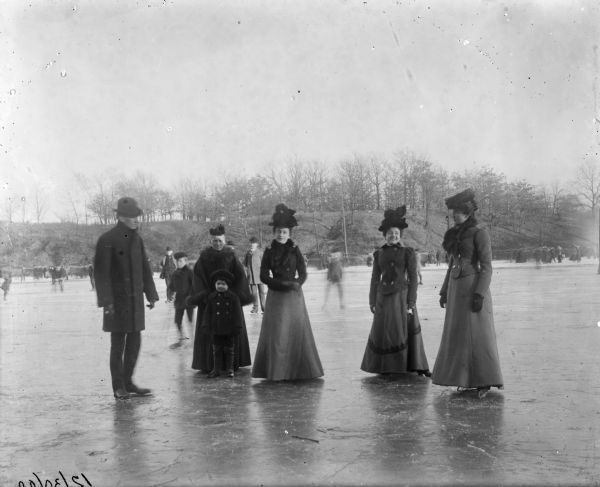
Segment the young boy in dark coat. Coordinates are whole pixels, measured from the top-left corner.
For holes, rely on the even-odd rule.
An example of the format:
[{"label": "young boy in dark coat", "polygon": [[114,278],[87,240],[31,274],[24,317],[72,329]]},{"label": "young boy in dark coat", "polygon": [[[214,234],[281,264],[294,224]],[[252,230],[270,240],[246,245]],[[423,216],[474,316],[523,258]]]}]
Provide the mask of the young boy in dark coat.
[{"label": "young boy in dark coat", "polygon": [[183,333],[182,324],[184,313],[187,314],[190,330],[192,328],[193,308],[195,307],[186,305],[186,298],[192,294],[192,289],[193,273],[188,264],[187,254],[184,252],[175,252],[174,257],[177,268],[172,275],[168,287],[171,295],[175,295],[174,303],[175,311],[175,323],[178,330],[180,342],[189,338]]},{"label": "young boy in dark coat", "polygon": [[242,330],[243,313],[239,298],[235,293],[229,290],[234,280],[234,276],[226,270],[222,269],[212,273],[210,278],[215,290],[206,296],[206,304],[201,329],[201,333],[212,335],[213,347],[214,369],[208,373],[208,377],[213,378],[219,376],[224,363],[227,377],[234,377],[234,339]]}]

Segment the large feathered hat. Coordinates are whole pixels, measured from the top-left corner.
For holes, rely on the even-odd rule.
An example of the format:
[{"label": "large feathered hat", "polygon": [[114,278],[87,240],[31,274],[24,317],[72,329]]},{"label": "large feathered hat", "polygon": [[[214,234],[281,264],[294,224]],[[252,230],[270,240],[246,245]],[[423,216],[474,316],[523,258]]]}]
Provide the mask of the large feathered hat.
[{"label": "large feathered hat", "polygon": [[221,224],[220,223],[217,227],[209,229],[209,231],[210,235],[214,236],[218,236],[226,234],[225,233],[225,229],[223,225]]},{"label": "large feathered hat", "polygon": [[445,199],[445,203],[448,209],[453,209],[458,210],[467,214],[471,214],[478,209],[477,204],[475,201],[475,194],[472,188],[467,188],[465,190]]},{"label": "large feathered hat", "polygon": [[388,209],[384,211],[384,218],[378,230],[385,234],[390,228],[395,227],[401,229],[408,227],[405,216],[406,214],[406,205],[404,205],[395,209]]},{"label": "large feathered hat", "polygon": [[272,217],[272,221],[268,224],[274,228],[292,228],[298,225],[296,218],[293,216],[296,211],[287,207],[285,204],[281,203],[276,206],[275,211]]}]

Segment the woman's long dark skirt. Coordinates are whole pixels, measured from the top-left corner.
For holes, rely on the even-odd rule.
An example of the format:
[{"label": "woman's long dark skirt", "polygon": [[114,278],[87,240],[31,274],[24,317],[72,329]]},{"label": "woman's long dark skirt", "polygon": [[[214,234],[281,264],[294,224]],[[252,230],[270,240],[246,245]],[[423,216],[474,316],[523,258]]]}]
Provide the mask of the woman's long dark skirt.
[{"label": "woman's long dark skirt", "polygon": [[400,373],[412,371],[427,371],[429,368],[424,348],[420,324],[417,311],[411,316],[407,313],[406,298],[406,291],[385,295],[379,292],[376,298],[376,308],[371,329],[361,365],[363,371],[374,373]]}]

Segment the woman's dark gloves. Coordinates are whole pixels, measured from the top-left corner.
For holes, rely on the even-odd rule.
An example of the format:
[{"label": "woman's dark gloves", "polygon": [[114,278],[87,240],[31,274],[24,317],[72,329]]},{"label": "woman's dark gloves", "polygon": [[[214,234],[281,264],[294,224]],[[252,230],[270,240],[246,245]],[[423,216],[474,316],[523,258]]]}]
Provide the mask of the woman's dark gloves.
[{"label": "woman's dark gloves", "polygon": [[484,297],[478,293],[474,293],[472,299],[471,308],[473,312],[480,312],[482,308],[483,304]]},{"label": "woman's dark gloves", "polygon": [[269,289],[281,291],[299,290],[301,286],[298,282],[294,281],[287,281],[279,279],[270,279],[267,285],[268,285]]},{"label": "woman's dark gloves", "polygon": [[441,294],[440,297],[439,301],[440,305],[441,308],[445,308],[447,301],[447,295],[445,294]]}]

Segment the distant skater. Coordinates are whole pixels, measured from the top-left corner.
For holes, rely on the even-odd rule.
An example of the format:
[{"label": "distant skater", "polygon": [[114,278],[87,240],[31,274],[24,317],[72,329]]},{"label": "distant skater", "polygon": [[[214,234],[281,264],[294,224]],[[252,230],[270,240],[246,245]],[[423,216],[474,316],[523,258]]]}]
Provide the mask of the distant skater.
[{"label": "distant skater", "polygon": [[6,275],[2,275],[2,273],[0,273],[0,283],[1,281],[0,288],[2,289],[3,293],[3,300],[6,301],[10,288],[12,281],[12,275],[13,274],[9,273]]},{"label": "distant skater", "polygon": [[415,249],[415,254],[417,270],[417,274],[419,281],[419,285],[423,285],[422,274],[422,267],[421,256],[419,252],[419,249]]},{"label": "distant skater", "polygon": [[193,328],[193,318],[194,306],[188,306],[186,300],[192,293],[193,273],[188,264],[187,254],[183,252],[175,252],[174,257],[177,267],[173,273],[170,280],[168,288],[174,298],[175,317],[174,321],[176,325],[179,337],[179,343],[174,345],[181,345],[182,341],[186,340],[190,337],[183,331],[183,318],[186,313],[190,332]]},{"label": "distant skater", "polygon": [[263,253],[258,244],[258,240],[255,236],[249,238],[250,248],[247,252],[244,259],[244,266],[251,291],[253,300],[253,306],[251,310],[251,313],[255,314],[259,312],[264,312],[265,302],[265,294],[264,285],[260,280],[260,267]]},{"label": "distant skater", "polygon": [[61,292],[65,291],[64,290],[64,280],[68,279],[67,278],[67,275],[65,267],[61,265],[56,271],[56,283],[57,281]]},{"label": "distant skater", "polygon": [[173,273],[174,273],[177,267],[173,255],[173,250],[167,246],[166,249],[165,254],[160,262],[161,270],[159,277],[165,280],[166,290],[166,303],[172,302],[173,296],[172,292],[169,287]]},{"label": "distant skater", "polygon": [[95,289],[95,285],[94,268],[92,264],[89,264],[88,267],[88,274],[92,288],[92,291],[96,290]]},{"label": "distant skater", "polygon": [[339,305],[340,309],[344,309],[343,288],[342,280],[343,274],[342,256],[341,252],[332,252],[328,259],[327,266],[327,272],[326,276],[327,284],[325,290],[323,309],[327,308],[330,291],[332,287],[336,287],[339,299]]},{"label": "distant skater", "polygon": [[489,288],[492,277],[492,252],[489,234],[485,229],[478,226],[475,217],[477,206],[474,193],[470,188],[446,199],[446,206],[453,212],[454,226],[444,234],[443,246],[450,258],[449,266],[440,293],[440,306],[446,310],[443,332],[433,372],[432,380],[434,384],[446,386],[457,386],[459,391],[476,390],[480,398],[484,397],[492,387],[503,388],[503,380],[499,361],[494,324],[491,294]]}]

